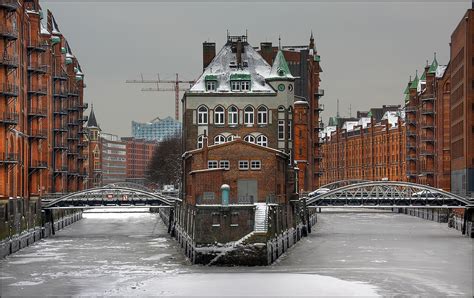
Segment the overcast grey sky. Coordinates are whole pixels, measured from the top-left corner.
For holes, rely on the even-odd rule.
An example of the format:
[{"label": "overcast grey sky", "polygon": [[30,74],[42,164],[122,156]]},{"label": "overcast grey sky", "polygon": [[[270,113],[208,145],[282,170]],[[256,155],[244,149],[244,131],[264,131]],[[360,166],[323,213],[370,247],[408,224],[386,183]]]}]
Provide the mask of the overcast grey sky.
[{"label": "overcast grey sky", "polygon": [[437,52],[439,64],[448,63],[450,35],[466,10],[471,7],[471,1],[427,2],[412,3],[402,2],[368,2],[329,3],[325,2],[275,3],[263,2],[251,3],[189,2],[170,3],[138,2],[93,2],[43,1],[43,7],[52,10],[62,32],[68,40],[83,69],[86,84],[85,101],[93,104],[98,121],[103,131],[126,136],[131,135],[131,120],[146,122],[156,117],[174,116],[174,92],[142,92],[141,87],[153,87],[124,83],[126,79],[138,79],[140,73],[151,80],[159,72],[161,78],[172,79],[177,71],[184,80],[196,79],[202,71],[202,41],[215,41],[218,49],[225,43],[227,29],[234,35],[244,34],[247,28],[250,42],[253,46],[259,46],[260,41],[273,41],[276,45],[280,34],[283,45],[307,44],[312,29],[323,69],[321,87],[327,92],[321,103],[326,106],[322,116],[324,121],[336,113],[336,99],[339,98],[341,115],[348,115],[350,103],[353,112],[387,104],[402,104],[402,94],[410,75],[414,75],[416,68],[421,72],[427,59],[432,60],[433,52]]}]

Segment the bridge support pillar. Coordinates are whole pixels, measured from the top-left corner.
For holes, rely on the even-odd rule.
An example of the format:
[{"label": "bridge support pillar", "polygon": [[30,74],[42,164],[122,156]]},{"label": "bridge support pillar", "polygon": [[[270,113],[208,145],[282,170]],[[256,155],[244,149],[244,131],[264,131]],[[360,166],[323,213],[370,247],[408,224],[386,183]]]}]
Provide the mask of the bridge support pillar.
[{"label": "bridge support pillar", "polygon": [[474,218],[474,208],[467,208],[466,210],[465,208],[463,219],[462,234],[464,235],[469,234],[471,238],[474,238],[474,224],[473,226]]}]

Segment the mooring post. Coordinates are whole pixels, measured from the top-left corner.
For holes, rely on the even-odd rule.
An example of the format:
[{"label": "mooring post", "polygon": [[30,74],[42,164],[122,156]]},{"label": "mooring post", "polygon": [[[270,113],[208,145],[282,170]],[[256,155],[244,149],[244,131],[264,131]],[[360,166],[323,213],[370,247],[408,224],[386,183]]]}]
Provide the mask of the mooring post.
[{"label": "mooring post", "polygon": [[174,217],[174,208],[170,208],[169,218],[168,229],[168,234],[171,234],[173,225]]}]

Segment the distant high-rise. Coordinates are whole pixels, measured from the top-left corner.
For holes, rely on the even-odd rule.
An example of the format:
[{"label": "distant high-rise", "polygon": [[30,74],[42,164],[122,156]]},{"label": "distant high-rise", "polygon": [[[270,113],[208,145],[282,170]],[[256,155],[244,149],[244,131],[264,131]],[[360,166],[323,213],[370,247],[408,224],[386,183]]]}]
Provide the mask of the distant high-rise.
[{"label": "distant high-rise", "polygon": [[157,141],[161,141],[168,137],[181,133],[182,126],[180,122],[176,120],[171,117],[167,117],[164,119],[157,118],[147,123],[143,123],[132,121],[132,137],[139,139],[152,140]]}]

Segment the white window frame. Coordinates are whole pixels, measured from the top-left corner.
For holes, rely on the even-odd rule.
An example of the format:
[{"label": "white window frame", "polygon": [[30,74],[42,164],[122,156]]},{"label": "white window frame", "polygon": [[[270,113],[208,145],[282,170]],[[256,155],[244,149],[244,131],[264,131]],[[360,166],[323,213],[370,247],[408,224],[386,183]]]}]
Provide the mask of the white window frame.
[{"label": "white window frame", "polygon": [[[254,113],[255,111],[253,107],[251,106],[246,106],[244,110],[244,124],[247,125],[253,125],[254,123]],[[251,109],[251,111],[249,110],[247,109]]]},{"label": "white window frame", "polygon": [[250,81],[242,81],[241,84],[241,90],[244,91],[250,91],[250,87],[251,87]]},{"label": "white window frame", "polygon": [[232,81],[230,82],[231,86],[231,91],[241,91],[241,86],[240,81]]},{"label": "white window frame", "polygon": [[197,142],[197,149],[199,149],[203,148],[204,142],[204,137],[205,136],[201,135],[199,137],[198,135]]},{"label": "white window frame", "polygon": [[288,120],[288,130],[287,134],[288,136],[288,140],[292,140],[292,120]]},{"label": "white window frame", "polygon": [[208,169],[215,169],[219,167],[218,165],[218,161],[216,160],[209,160],[208,163]]},{"label": "white window frame", "polygon": [[[208,124],[208,115],[209,111],[207,107],[205,106],[199,106],[198,109],[197,113],[198,115],[198,119],[197,123],[201,125]],[[203,110],[201,109],[205,109],[205,111]]]},{"label": "white window frame", "polygon": [[221,106],[217,106],[214,110],[214,124],[219,125],[224,125],[225,123],[225,109]]},{"label": "white window frame", "polygon": [[237,107],[233,106],[230,106],[228,109],[228,124],[231,125],[238,125],[239,118],[238,113],[239,112]]},{"label": "white window frame", "polygon": [[285,121],[283,120],[278,120],[278,140],[284,140],[285,138]]},{"label": "white window frame", "polygon": [[214,145],[216,145],[221,144],[226,142],[226,138],[222,135],[217,135],[214,139]]},{"label": "white window frame", "polygon": [[219,168],[222,168],[228,170],[230,169],[230,161],[228,160],[220,160],[219,163]]},{"label": "white window frame", "polygon": [[227,142],[230,142],[234,140],[235,136],[233,135],[229,135],[226,139]]},{"label": "white window frame", "polygon": [[256,139],[256,144],[264,147],[268,147],[268,138],[264,135],[263,134],[259,135]]},{"label": "white window frame", "polygon": [[261,170],[262,166],[262,164],[261,160],[251,160],[250,165],[250,169],[253,170]]},{"label": "white window frame", "polygon": [[257,123],[260,125],[264,125],[268,124],[268,108],[265,106],[260,106],[257,111]]},{"label": "white window frame", "polygon": [[216,81],[210,80],[211,81],[206,81],[206,90],[209,91],[216,91],[217,83]]},{"label": "white window frame", "polygon": [[255,144],[256,142],[256,138],[252,135],[248,135],[244,137],[244,141]]},{"label": "white window frame", "polygon": [[239,170],[249,170],[249,161],[247,160],[239,160],[238,164],[239,166]]}]

